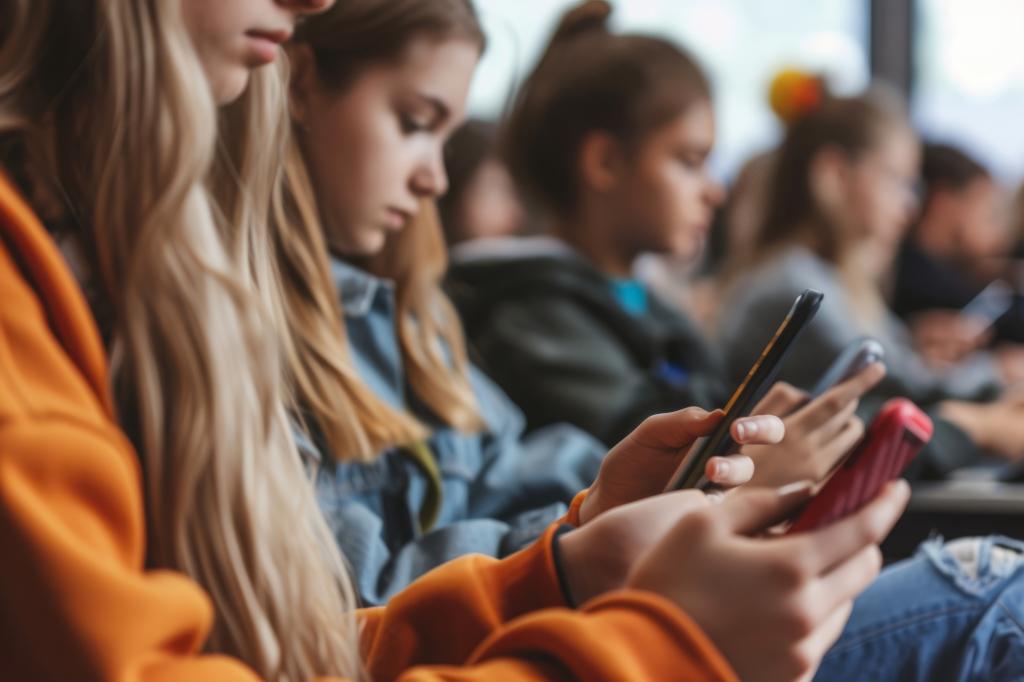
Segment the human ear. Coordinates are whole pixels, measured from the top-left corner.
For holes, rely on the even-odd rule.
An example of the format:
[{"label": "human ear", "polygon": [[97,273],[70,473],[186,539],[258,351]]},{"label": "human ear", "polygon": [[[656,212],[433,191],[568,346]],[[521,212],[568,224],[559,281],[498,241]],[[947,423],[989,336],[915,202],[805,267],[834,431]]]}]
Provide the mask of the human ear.
[{"label": "human ear", "polygon": [[850,173],[850,164],[845,154],[839,149],[835,147],[824,147],[813,158],[809,168],[809,184],[815,203],[828,212],[833,212],[841,209],[843,205]]},{"label": "human ear", "polygon": [[303,44],[289,44],[287,48],[290,65],[290,72],[288,92],[289,112],[292,121],[301,128],[308,128],[308,118],[312,105],[312,97],[318,85],[315,58],[310,46]]},{"label": "human ear", "polygon": [[603,131],[592,131],[583,138],[579,148],[577,169],[581,185],[601,193],[609,191],[618,183],[623,171],[624,157],[620,142],[610,133]]}]

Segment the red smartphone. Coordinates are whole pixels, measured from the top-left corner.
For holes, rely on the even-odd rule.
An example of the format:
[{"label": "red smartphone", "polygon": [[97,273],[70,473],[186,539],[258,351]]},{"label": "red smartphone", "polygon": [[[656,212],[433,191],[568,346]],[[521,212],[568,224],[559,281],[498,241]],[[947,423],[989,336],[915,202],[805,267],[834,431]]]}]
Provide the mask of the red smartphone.
[{"label": "red smartphone", "polygon": [[869,427],[863,440],[841,464],[814,498],[809,501],[801,511],[787,533],[805,532],[827,525],[859,509],[875,497],[886,483],[897,478],[932,437],[933,427],[931,420],[910,401],[902,398],[895,398],[886,402]]}]

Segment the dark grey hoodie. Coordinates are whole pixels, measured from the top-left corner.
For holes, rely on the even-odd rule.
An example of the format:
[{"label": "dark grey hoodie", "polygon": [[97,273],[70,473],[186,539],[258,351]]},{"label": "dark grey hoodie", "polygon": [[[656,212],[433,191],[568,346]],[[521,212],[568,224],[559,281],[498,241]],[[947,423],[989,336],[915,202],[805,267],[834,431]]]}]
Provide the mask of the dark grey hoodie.
[{"label": "dark grey hoodie", "polygon": [[613,292],[613,280],[563,244],[549,238],[488,240],[487,246],[454,251],[447,288],[462,317],[467,337],[479,363],[526,413],[529,429],[564,421],[580,427],[611,445],[627,434],[647,416],[692,405],[710,408],[720,406],[727,396],[721,362],[692,321],[648,292],[647,311],[635,314],[626,311]]}]

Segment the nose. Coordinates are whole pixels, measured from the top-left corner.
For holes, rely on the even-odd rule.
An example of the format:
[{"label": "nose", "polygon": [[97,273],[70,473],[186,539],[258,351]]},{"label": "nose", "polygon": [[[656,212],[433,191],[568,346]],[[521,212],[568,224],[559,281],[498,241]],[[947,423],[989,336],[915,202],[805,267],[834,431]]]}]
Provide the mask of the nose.
[{"label": "nose", "polygon": [[723,184],[713,179],[708,178],[705,193],[706,200],[709,205],[714,208],[720,206],[724,201],[726,196],[726,192]]},{"label": "nose", "polygon": [[921,197],[923,192],[919,187],[920,182],[916,182],[908,184],[903,200],[903,214],[905,221],[909,222],[915,217],[919,210],[921,205]]},{"label": "nose", "polygon": [[298,15],[305,15],[314,14],[325,11],[334,5],[334,0],[277,0],[278,5],[293,12]]},{"label": "nose", "polygon": [[412,177],[412,190],[417,196],[436,197],[441,196],[447,192],[449,184],[441,152],[432,153],[430,158],[417,168]]}]

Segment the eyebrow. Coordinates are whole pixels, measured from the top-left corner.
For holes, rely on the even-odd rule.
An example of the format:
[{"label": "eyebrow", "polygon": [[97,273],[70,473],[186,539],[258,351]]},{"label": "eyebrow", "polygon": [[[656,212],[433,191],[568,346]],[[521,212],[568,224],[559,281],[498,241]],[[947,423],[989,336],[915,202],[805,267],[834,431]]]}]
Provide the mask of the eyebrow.
[{"label": "eyebrow", "polygon": [[713,145],[707,144],[687,144],[679,149],[683,154],[693,154],[705,157],[709,156],[713,150]]}]

